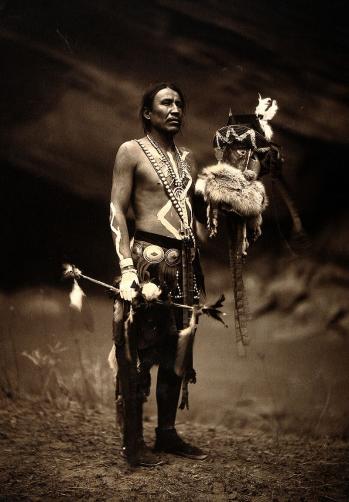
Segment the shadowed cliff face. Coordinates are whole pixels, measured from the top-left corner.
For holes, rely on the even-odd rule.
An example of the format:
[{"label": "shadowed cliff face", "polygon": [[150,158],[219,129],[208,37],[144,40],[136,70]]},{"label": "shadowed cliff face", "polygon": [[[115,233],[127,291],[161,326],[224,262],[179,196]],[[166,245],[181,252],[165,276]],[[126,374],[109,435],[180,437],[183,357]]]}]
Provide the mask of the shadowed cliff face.
[{"label": "shadowed cliff face", "polygon": [[[104,218],[109,195],[113,160],[119,143],[143,134],[136,114],[141,94],[148,83],[163,80],[176,80],[184,89],[190,102],[184,131],[178,138],[178,143],[185,143],[193,149],[201,166],[214,162],[211,145],[214,131],[225,123],[229,106],[234,112],[247,113],[254,111],[258,93],[277,99],[280,109],[274,121],[275,141],[283,146],[286,162],[285,171],[309,230],[320,234],[325,247],[332,247],[332,234],[323,230],[331,227],[333,221],[344,228],[347,209],[344,187],[333,180],[333,172],[341,179],[347,154],[346,136],[349,118],[346,91],[348,76],[343,71],[346,52],[346,34],[339,1],[316,7],[299,2],[283,5],[274,0],[266,4],[253,0],[224,3],[207,0],[197,3],[189,1],[123,2],[74,0],[45,2],[3,1],[0,6],[1,24],[0,32],[3,73],[0,85],[0,105],[2,115],[0,153],[6,169],[15,169],[16,182],[24,187],[26,182],[21,173],[33,176],[31,183],[51,183],[61,195],[54,209],[59,214],[59,208],[65,205],[65,194],[70,191],[78,196],[99,201],[100,216]],[[49,224],[50,202],[39,198],[25,205],[28,217],[34,212]],[[72,238],[58,217],[54,228]]]},{"label": "shadowed cliff face", "polygon": [[[117,267],[108,224],[108,210],[113,160],[119,144],[142,134],[137,114],[141,93],[150,82],[176,80],[187,94],[189,105],[185,126],[177,141],[193,148],[201,166],[213,163],[212,138],[216,129],[226,123],[229,107],[236,113],[253,113],[259,92],[278,101],[279,111],[273,122],[275,142],[283,146],[285,174],[318,257],[330,261],[349,260],[349,241],[347,237],[348,199],[344,178],[348,154],[348,74],[344,72],[347,49],[346,20],[338,0],[322,4],[297,0],[291,2],[248,0],[234,2],[173,0],[144,1],[80,0],[0,0],[0,51],[2,70],[0,85],[0,157],[4,191],[2,212],[5,224],[2,229],[3,242],[11,246],[3,264],[0,284],[2,290],[20,290],[0,293],[4,338],[2,351],[9,376],[16,375],[16,356],[21,364],[17,382],[31,385],[37,369],[21,353],[39,348],[44,354],[59,341],[72,349],[62,357],[62,373],[70,384],[81,383],[81,373],[76,373],[78,336],[89,376],[100,371],[97,382],[101,400],[111,403],[112,381],[105,361],[111,345],[112,302],[101,298],[103,289],[83,284],[94,312],[97,327],[93,335],[69,323],[68,290],[58,291],[62,262],[73,262],[87,274],[110,283]],[[347,435],[349,309],[347,299],[349,280],[342,267],[318,263],[311,255],[306,261],[280,259],[290,224],[284,207],[265,180],[271,202],[265,216],[263,236],[249,251],[245,280],[254,319],[250,324],[251,350],[247,365],[236,358],[233,317],[227,316],[230,329],[203,320],[196,343],[198,384],[193,392],[192,419],[218,422],[230,427],[237,421],[253,423],[257,420],[281,424],[294,420],[300,431],[324,428]],[[233,313],[226,238],[222,231],[216,241],[203,246],[203,262],[209,299],[215,300],[224,290],[227,299],[223,310]]]}]

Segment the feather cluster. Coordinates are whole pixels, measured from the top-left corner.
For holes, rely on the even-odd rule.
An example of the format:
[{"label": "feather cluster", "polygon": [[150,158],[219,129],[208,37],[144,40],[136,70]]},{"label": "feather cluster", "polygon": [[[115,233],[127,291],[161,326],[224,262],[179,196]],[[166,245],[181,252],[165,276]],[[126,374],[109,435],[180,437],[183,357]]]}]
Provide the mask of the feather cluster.
[{"label": "feather cluster", "polygon": [[160,288],[155,284],[151,282],[146,282],[148,283],[144,283],[141,289],[141,293],[144,297],[146,301],[152,301],[157,300],[160,296],[162,292]]},{"label": "feather cluster", "polygon": [[265,120],[271,120],[275,115],[278,109],[278,106],[276,100],[272,100],[270,97],[264,98],[259,94],[258,99],[258,104],[255,110],[256,115],[262,119]]},{"label": "feather cluster", "polygon": [[267,140],[270,141],[273,135],[272,127],[267,122],[272,119],[275,115],[278,109],[277,101],[270,98],[262,98],[260,93],[258,99],[259,99],[258,104],[255,110],[255,113],[258,119],[260,125],[264,133]]},{"label": "feather cluster", "polygon": [[219,310],[223,305],[225,298],[224,294],[222,294],[216,302],[210,305],[204,305],[201,310],[201,313],[206,315],[218,321],[223,324],[227,329],[228,325],[223,321],[222,316],[225,314]]}]

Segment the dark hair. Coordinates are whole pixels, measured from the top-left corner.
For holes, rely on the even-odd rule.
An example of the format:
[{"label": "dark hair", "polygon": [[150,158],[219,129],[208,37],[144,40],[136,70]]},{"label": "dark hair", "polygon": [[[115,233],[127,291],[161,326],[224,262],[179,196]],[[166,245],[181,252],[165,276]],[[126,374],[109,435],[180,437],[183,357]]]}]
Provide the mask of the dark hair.
[{"label": "dark hair", "polygon": [[150,128],[149,120],[144,117],[144,111],[152,109],[154,99],[157,93],[161,90],[167,88],[171,89],[178,93],[180,97],[183,104],[183,112],[185,112],[186,106],[186,100],[184,94],[180,88],[174,83],[170,82],[160,82],[149,87],[145,93],[142,98],[139,114],[140,120],[142,121],[143,127],[145,133],[149,132]]}]

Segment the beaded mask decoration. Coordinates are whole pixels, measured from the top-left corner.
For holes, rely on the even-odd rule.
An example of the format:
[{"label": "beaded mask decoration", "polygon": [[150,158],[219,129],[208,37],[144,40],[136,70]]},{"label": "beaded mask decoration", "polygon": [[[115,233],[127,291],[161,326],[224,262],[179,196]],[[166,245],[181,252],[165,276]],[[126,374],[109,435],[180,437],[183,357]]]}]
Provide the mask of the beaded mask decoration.
[{"label": "beaded mask decoration", "polygon": [[278,109],[276,101],[269,98],[262,98],[259,93],[259,101],[254,114],[233,115],[230,110],[227,125],[217,130],[213,142],[216,157],[218,162],[222,160],[226,147],[236,150],[250,150],[257,153],[265,153],[269,151],[271,147],[271,140],[273,132],[268,122],[274,117]]}]

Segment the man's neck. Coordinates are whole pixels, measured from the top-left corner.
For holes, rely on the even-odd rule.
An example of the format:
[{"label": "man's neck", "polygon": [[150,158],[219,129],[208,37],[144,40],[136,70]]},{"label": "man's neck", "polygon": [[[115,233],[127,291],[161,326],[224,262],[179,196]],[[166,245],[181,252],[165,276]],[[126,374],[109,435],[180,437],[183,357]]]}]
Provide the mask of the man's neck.
[{"label": "man's neck", "polygon": [[150,130],[152,131],[148,131],[147,135],[151,137],[160,147],[166,151],[173,151],[175,146],[174,139],[174,135],[167,135],[160,132],[154,129]]}]

